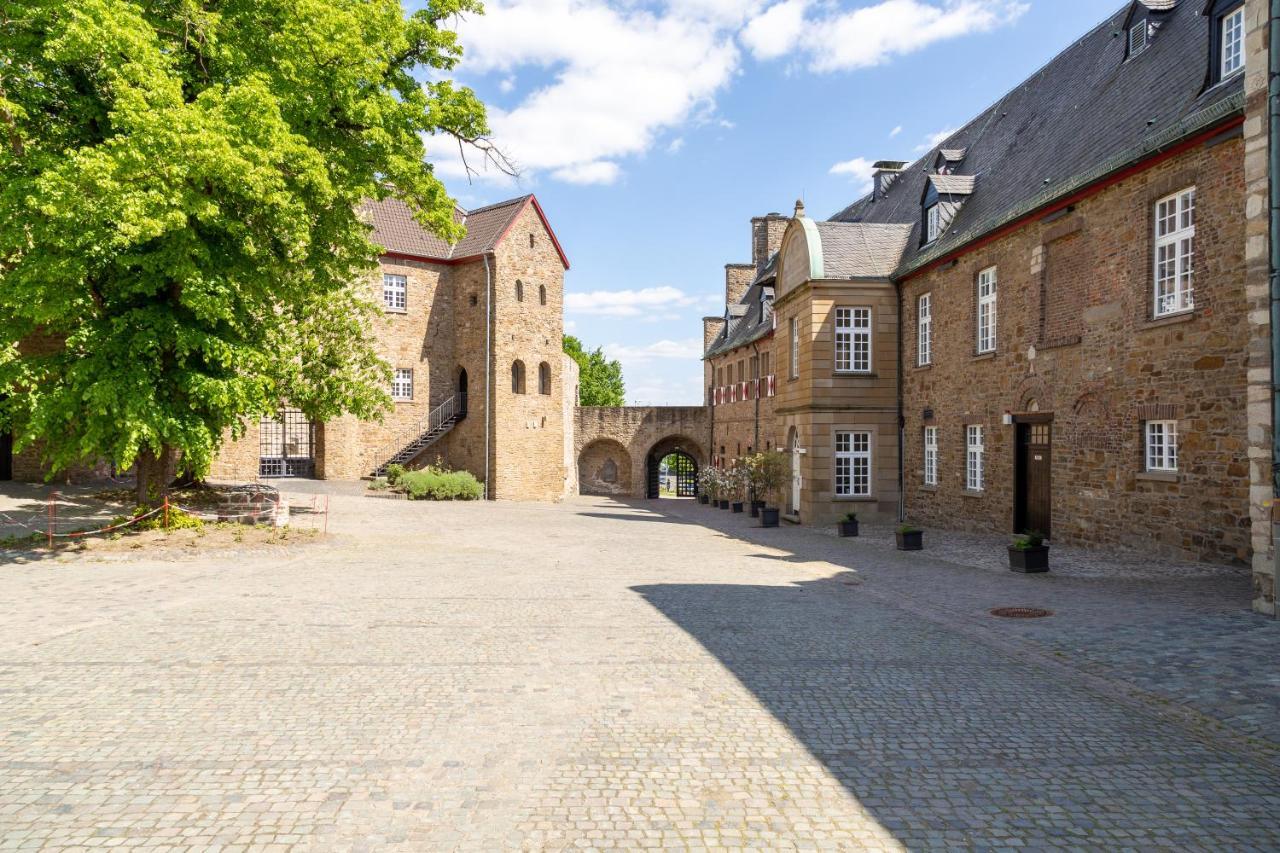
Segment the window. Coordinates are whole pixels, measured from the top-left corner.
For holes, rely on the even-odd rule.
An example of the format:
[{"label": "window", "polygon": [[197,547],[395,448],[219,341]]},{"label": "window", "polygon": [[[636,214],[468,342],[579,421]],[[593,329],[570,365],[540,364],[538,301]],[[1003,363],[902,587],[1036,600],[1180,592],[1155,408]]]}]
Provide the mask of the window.
[{"label": "window", "polygon": [[978,278],[977,353],[995,352],[996,347],[997,309],[997,267],[990,267],[980,272]]},{"label": "window", "polygon": [[1129,31],[1128,42],[1128,51],[1130,57],[1136,56],[1146,48],[1148,39],[1148,27],[1147,20],[1144,18],[1132,26]]},{"label": "window", "polygon": [[383,297],[385,307],[394,310],[402,311],[407,309],[407,279],[404,275],[384,274],[383,279]]},{"label": "window", "polygon": [[545,285],[539,285],[539,299],[540,305],[547,305],[547,291]]},{"label": "window", "polygon": [[511,374],[512,393],[517,394],[526,394],[525,373],[525,366],[522,361],[517,360],[512,363]]},{"label": "window", "polygon": [[966,467],[966,489],[970,491],[982,491],[984,487],[984,440],[983,425],[967,425],[966,430],[967,462]]},{"label": "window", "polygon": [[1192,187],[1158,201],[1156,205],[1155,220],[1154,315],[1159,317],[1194,309],[1193,289],[1196,188]]},{"label": "window", "polygon": [[536,244],[535,236],[533,233],[529,233],[528,237],[529,241],[529,248],[535,248]]},{"label": "window", "polygon": [[790,321],[790,379],[797,379],[799,376],[799,346],[800,340],[798,318],[792,318]]},{"label": "window", "polygon": [[837,497],[869,497],[871,493],[871,434],[867,432],[848,432],[840,431],[835,434],[836,451],[835,456],[835,493]]},{"label": "window", "polygon": [[835,369],[839,372],[869,372],[871,368],[871,310],[867,308],[837,308],[835,316]]},{"label": "window", "polygon": [[941,212],[939,206],[935,204],[926,209],[926,243],[934,242],[939,236],[941,229]]},{"label": "window", "polygon": [[931,294],[927,293],[920,296],[918,302],[918,331],[917,335],[918,365],[923,366],[931,363]]},{"label": "window", "polygon": [[1220,49],[1220,78],[1225,79],[1243,69],[1245,64],[1244,43],[1244,7],[1240,6],[1222,17],[1220,23],[1221,32]]},{"label": "window", "polygon": [[539,364],[539,393],[543,395],[550,395],[552,391],[551,367],[546,361]]},{"label": "window", "polygon": [[1177,422],[1170,420],[1165,421],[1147,421],[1145,426],[1146,470],[1154,472],[1177,472]]},{"label": "window", "polygon": [[758,355],[753,355],[750,360],[750,379],[754,380],[760,378],[760,360]]},{"label": "window", "polygon": [[413,369],[397,368],[394,372],[391,391],[393,400],[404,401],[409,401],[413,399]]},{"label": "window", "polygon": [[724,371],[723,367],[716,368],[716,385],[720,386],[724,386]]},{"label": "window", "polygon": [[924,486],[936,486],[938,482],[938,428],[934,426],[925,426],[924,430],[923,451],[924,473]]},{"label": "window", "polygon": [[760,359],[761,369],[761,376],[767,377],[771,375],[770,364],[770,353],[767,351],[761,353]]},{"label": "window", "polygon": [[524,288],[522,280],[517,280],[515,287],[515,294],[518,302],[523,302],[524,294]]}]

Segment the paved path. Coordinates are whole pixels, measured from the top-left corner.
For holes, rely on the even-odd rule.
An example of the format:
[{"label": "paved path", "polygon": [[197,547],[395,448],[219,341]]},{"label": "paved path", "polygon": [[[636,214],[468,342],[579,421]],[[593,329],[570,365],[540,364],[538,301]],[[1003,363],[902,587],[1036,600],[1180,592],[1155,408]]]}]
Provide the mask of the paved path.
[{"label": "paved path", "polygon": [[[1275,849],[1280,843],[1280,772],[1264,745],[1252,750],[1234,727],[1218,733],[1111,687],[1114,671],[1052,654],[1052,643],[963,616],[989,592],[977,571],[927,561],[909,565],[870,543],[850,545],[806,531],[782,531],[771,545],[722,533],[743,522],[688,504],[662,504],[666,514],[597,498],[557,505],[427,505],[334,496],[331,544],[303,547],[284,563],[257,557],[128,563],[47,562],[0,567],[0,849],[143,846],[165,849],[541,850],[571,847],[831,849],[1080,848]],[[950,611],[911,593],[931,581],[935,586],[966,578],[979,592],[957,594]],[[1259,629],[1254,669],[1276,672],[1275,634]],[[1059,584],[1060,607],[1087,591]]]}]

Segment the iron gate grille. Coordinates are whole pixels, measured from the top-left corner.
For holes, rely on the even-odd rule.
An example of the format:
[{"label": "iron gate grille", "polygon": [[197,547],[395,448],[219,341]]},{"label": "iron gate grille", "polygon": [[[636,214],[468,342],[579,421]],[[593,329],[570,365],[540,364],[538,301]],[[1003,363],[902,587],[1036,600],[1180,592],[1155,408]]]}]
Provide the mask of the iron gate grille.
[{"label": "iron gate grille", "polygon": [[277,418],[263,418],[260,425],[260,477],[313,477],[315,472],[315,424],[309,421],[301,411],[296,409],[284,409]]},{"label": "iron gate grille", "polygon": [[697,493],[696,474],[696,466],[692,458],[683,453],[675,453],[668,456],[666,460],[669,472],[676,477],[676,496],[681,497],[696,497]]}]

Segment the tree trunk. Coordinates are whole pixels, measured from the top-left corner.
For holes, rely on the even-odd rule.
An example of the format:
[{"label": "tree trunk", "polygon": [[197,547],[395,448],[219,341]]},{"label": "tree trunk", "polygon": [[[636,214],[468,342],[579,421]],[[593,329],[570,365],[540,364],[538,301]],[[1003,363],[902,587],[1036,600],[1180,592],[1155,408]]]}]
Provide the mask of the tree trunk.
[{"label": "tree trunk", "polygon": [[146,448],[139,455],[135,465],[137,475],[136,498],[139,506],[157,506],[166,496],[175,477],[178,457],[176,449],[165,444],[157,454]]}]

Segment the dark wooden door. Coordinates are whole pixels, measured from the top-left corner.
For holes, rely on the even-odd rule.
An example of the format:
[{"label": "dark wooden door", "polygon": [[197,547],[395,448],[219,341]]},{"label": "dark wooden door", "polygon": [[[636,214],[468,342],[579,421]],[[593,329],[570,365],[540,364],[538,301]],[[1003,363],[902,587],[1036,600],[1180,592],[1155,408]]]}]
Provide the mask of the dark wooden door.
[{"label": "dark wooden door", "polygon": [[1038,531],[1047,538],[1051,536],[1052,511],[1051,486],[1052,452],[1052,424],[1048,422],[1018,423],[1018,445],[1015,532]]},{"label": "dark wooden door", "polygon": [[647,460],[646,471],[647,476],[646,495],[648,499],[658,499],[660,496],[660,462],[661,460],[650,454]]},{"label": "dark wooden door", "polygon": [[13,475],[12,464],[13,460],[12,447],[12,434],[8,433],[0,433],[0,480],[11,480]]}]

